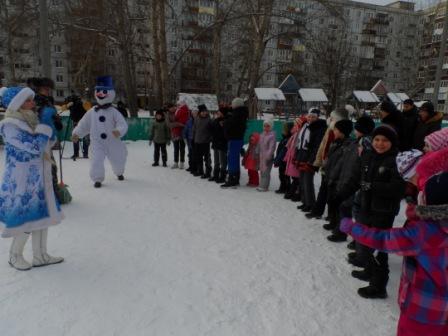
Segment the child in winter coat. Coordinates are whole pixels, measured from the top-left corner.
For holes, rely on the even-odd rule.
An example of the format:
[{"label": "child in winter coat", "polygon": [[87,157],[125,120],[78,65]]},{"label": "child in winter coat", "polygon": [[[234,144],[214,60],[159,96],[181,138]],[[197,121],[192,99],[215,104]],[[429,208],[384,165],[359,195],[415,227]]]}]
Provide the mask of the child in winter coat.
[{"label": "child in winter coat", "polygon": [[[396,159],[398,152],[398,135],[393,127],[384,124],[379,126],[374,130],[372,138],[372,151],[364,152],[361,158],[360,204],[359,215],[360,222],[370,227],[382,229],[390,229],[393,225],[394,220],[400,209],[400,202],[405,192],[405,182],[397,171]],[[369,281],[369,286],[359,289],[358,294],[365,298],[387,298],[386,288],[389,277],[388,254],[380,251],[375,257],[373,249],[365,247],[359,251],[358,255],[365,265],[362,276],[358,277]]]},{"label": "child in winter coat", "polygon": [[167,167],[167,150],[166,145],[170,146],[171,135],[171,131],[167,124],[165,120],[164,114],[164,110],[158,110],[155,115],[155,120],[152,124],[149,140],[150,147],[153,142],[155,146],[154,151],[154,163],[151,165],[154,167],[159,166],[160,151],[162,153],[162,157],[163,167]]},{"label": "child in winter coat", "polygon": [[292,200],[294,202],[300,202],[299,177],[299,171],[296,165],[296,148],[295,146],[302,127],[306,122],[306,117],[303,116],[295,119],[293,127],[291,131],[292,135],[288,142],[286,146],[287,150],[284,161],[286,162],[286,175],[290,177],[292,181],[291,182],[290,188],[285,194],[284,198]]},{"label": "child in winter coat", "polygon": [[[9,263],[13,268],[23,271],[37,267],[60,263],[65,259],[51,256],[47,252],[47,245],[48,227],[61,223],[63,215],[53,189],[51,166],[51,149],[55,142],[56,131],[54,123],[55,109],[50,107],[42,108],[39,118],[34,109],[34,92],[28,88],[11,87],[3,95],[3,103],[7,108],[5,117],[0,123],[0,134],[4,140],[5,144],[6,165],[3,180],[0,186],[0,222],[6,224],[1,236],[5,238],[13,237],[10,252]],[[24,247],[31,233],[32,239],[33,261],[28,263],[23,256]]]},{"label": "child in winter coat", "polygon": [[[209,114],[205,105],[198,105],[198,117],[194,120],[193,131],[193,135],[195,147],[194,151],[195,151],[197,160],[196,163],[196,171],[194,176],[199,176],[203,179],[208,179],[211,175],[211,165],[210,144],[212,139],[211,124],[211,120]],[[205,172],[204,169],[204,164],[205,166]]]},{"label": "child in winter coat", "polygon": [[287,150],[287,144],[292,135],[291,133],[294,123],[285,123],[283,126],[282,139],[279,144],[277,148],[276,155],[274,161],[274,166],[279,168],[279,172],[280,186],[278,190],[274,191],[278,194],[284,194],[289,191],[291,181],[290,177],[286,175],[286,169],[287,165],[285,161]]},{"label": "child in winter coat", "polygon": [[422,335],[441,336],[448,335],[448,238],[448,195],[446,191],[448,187],[448,173],[444,172],[429,179],[426,184],[424,201],[416,209],[417,216],[408,217],[408,221],[405,227],[384,230],[370,227],[358,223],[354,223],[351,218],[342,219],[341,230],[352,236],[363,244],[386,253],[394,253],[404,256],[402,270],[398,300],[401,312],[397,332],[398,336],[418,336]]},{"label": "child in winter coat", "polygon": [[225,118],[228,112],[228,108],[221,106],[218,111],[216,118],[212,121],[211,125],[212,139],[212,147],[214,155],[214,164],[213,175],[208,181],[214,181],[217,183],[225,183],[226,179],[227,171],[227,140],[224,133],[224,127],[223,127]]},{"label": "child in winter coat", "polygon": [[435,132],[425,137],[424,142],[425,144],[423,150],[425,153],[437,151],[441,149],[446,148],[448,147],[448,127],[443,129]]},{"label": "child in winter coat", "polygon": [[182,134],[187,144],[188,150],[188,162],[189,166],[186,170],[193,174],[193,176],[196,171],[196,161],[194,151],[194,145],[193,130],[194,120],[197,116],[197,111],[192,111],[189,119],[187,122]]},{"label": "child in winter coat", "polygon": [[260,164],[260,172],[261,178],[259,186],[257,190],[261,192],[267,192],[269,187],[270,181],[270,175],[271,173],[276,145],[276,136],[273,130],[273,120],[265,120],[263,126],[264,130],[260,137],[259,148],[259,152],[260,156],[259,160]]},{"label": "child in winter coat", "polygon": [[249,180],[246,186],[254,187],[258,187],[259,183],[259,177],[258,173],[259,167],[259,148],[260,134],[253,132],[249,139],[249,144],[248,148],[245,152],[243,159],[243,165],[248,171]]}]

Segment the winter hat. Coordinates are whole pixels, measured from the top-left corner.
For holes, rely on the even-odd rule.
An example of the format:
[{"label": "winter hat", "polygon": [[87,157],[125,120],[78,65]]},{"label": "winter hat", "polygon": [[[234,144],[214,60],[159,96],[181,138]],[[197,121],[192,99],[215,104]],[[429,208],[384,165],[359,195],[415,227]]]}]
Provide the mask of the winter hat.
[{"label": "winter hat", "polygon": [[335,128],[345,135],[345,137],[349,137],[353,130],[353,125],[352,121],[345,119],[344,120],[340,120],[335,123]]},{"label": "winter hat", "polygon": [[367,116],[361,116],[356,122],[353,128],[364,135],[368,135],[371,134],[375,127],[375,123],[371,117]]},{"label": "winter hat", "polygon": [[319,117],[320,115],[320,110],[318,108],[314,107],[313,107],[309,109],[308,114],[309,115],[311,115]]},{"label": "winter hat", "polygon": [[232,104],[232,109],[236,109],[237,108],[242,107],[246,104],[244,104],[244,100],[241,98],[235,98],[235,100],[234,98],[232,102],[231,106]]},{"label": "winter hat", "polygon": [[414,149],[399,153],[397,156],[396,161],[397,167],[400,174],[404,180],[410,180],[416,173],[416,169],[419,162],[423,155],[421,151]]},{"label": "winter hat", "polygon": [[414,105],[414,101],[411,99],[407,99],[403,101],[403,105],[405,104],[410,105]]},{"label": "winter hat", "polygon": [[443,148],[448,147],[448,128],[445,128],[438,131],[434,132],[427,136],[426,136],[424,140],[426,144],[430,147],[432,151],[437,151]]},{"label": "winter hat", "polygon": [[376,127],[372,135],[372,139],[376,137],[377,135],[381,135],[385,137],[391,142],[393,146],[396,146],[398,141],[398,135],[395,129],[392,127],[386,124],[382,124],[377,127]]},{"label": "winter hat", "polygon": [[396,107],[392,102],[388,101],[383,101],[381,104],[381,110],[389,114],[394,114],[398,113],[398,111]]},{"label": "winter hat", "polygon": [[39,78],[34,78],[36,77],[32,78],[29,78],[27,81],[27,85],[32,88],[35,89],[46,87],[53,89],[55,88],[55,84],[53,80],[50,78],[45,77]]},{"label": "winter hat", "polygon": [[206,112],[208,111],[206,105],[204,104],[200,104],[202,105],[198,105],[198,111],[201,112]]},{"label": "winter hat", "polygon": [[265,125],[269,125],[272,130],[274,123],[273,119],[266,119],[265,121],[264,119],[263,126]]},{"label": "winter hat", "polygon": [[165,111],[164,109],[160,109],[156,111],[155,116],[160,115],[163,117],[165,116]]},{"label": "winter hat", "polygon": [[293,126],[294,128],[294,123],[292,122],[286,122],[285,124],[284,122],[283,128],[284,132],[287,132],[285,133],[290,134],[292,130]]},{"label": "winter hat", "polygon": [[433,116],[437,113],[436,112],[434,108],[434,104],[433,106],[432,102],[426,102],[421,105],[420,110],[426,110],[428,112],[429,116]]},{"label": "winter hat", "polygon": [[446,191],[448,187],[448,172],[444,172],[430,178],[427,182],[425,186],[425,191],[426,205],[443,205],[448,204],[448,194]]},{"label": "winter hat", "polygon": [[347,119],[349,118],[349,111],[345,108],[339,108],[331,112],[330,117],[332,120],[332,121],[336,122],[340,120]]},{"label": "winter hat", "polygon": [[16,87],[9,87],[5,92],[2,98],[2,102],[7,109],[11,111],[18,111],[28,98],[34,99],[35,94],[34,91],[27,87],[26,88]]}]

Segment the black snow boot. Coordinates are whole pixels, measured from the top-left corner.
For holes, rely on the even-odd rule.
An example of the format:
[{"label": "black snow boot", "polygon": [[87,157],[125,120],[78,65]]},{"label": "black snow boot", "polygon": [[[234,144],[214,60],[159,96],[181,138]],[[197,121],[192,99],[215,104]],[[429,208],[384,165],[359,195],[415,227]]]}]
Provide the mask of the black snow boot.
[{"label": "black snow boot", "polygon": [[370,282],[372,276],[370,272],[367,271],[367,269],[366,269],[359,271],[360,270],[355,270],[351,272],[352,277],[353,277],[362,281]]},{"label": "black snow boot", "polygon": [[102,185],[101,182],[95,182],[94,184],[94,188],[101,188]]},{"label": "black snow boot", "polygon": [[374,286],[369,285],[369,286],[358,289],[358,293],[361,297],[369,299],[385,299],[388,297],[387,292],[385,288],[378,288]]},{"label": "black snow boot", "polygon": [[351,250],[355,251],[356,249],[356,243],[354,240],[350,242],[347,246],[348,249]]},{"label": "black snow boot", "polygon": [[347,235],[343,233],[338,230],[339,231],[334,231],[332,235],[328,236],[327,239],[332,242],[345,242],[347,238]]},{"label": "black snow boot", "polygon": [[158,167],[159,165],[159,163],[158,162],[154,162],[152,165],[152,167]]},{"label": "black snow boot", "polygon": [[221,184],[221,188],[225,188],[223,189],[230,188],[236,188],[238,185],[238,183],[235,175],[231,174],[229,174],[227,182],[222,185]]},{"label": "black snow boot", "polygon": [[124,176],[123,175],[119,175],[118,178],[119,181],[123,181],[124,180]]}]

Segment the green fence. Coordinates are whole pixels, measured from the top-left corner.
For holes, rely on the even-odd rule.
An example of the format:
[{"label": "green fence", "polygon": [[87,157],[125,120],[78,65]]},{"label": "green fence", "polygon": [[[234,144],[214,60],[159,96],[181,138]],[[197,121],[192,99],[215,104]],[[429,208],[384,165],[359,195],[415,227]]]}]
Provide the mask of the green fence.
[{"label": "green fence", "polygon": [[[127,120],[129,128],[127,134],[124,139],[134,141],[143,140],[147,140],[149,136],[150,126],[154,119],[148,118],[128,118]],[[245,140],[247,142],[250,135],[254,132],[262,132],[263,128],[263,120],[249,120],[246,133]],[[64,125],[64,129],[59,134],[61,140],[65,138],[65,140],[70,140],[72,129],[72,123],[68,121],[70,121],[69,117],[62,117],[62,121]],[[281,138],[281,134],[284,121],[274,121],[274,128],[276,132],[277,138],[279,141]],[[67,128],[67,123],[69,123],[69,128]]]}]

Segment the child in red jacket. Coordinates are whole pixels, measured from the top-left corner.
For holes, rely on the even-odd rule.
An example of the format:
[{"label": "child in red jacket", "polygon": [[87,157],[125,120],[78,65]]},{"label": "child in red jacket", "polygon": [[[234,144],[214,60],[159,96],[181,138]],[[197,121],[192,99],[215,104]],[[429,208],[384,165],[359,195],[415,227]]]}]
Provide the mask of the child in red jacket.
[{"label": "child in red jacket", "polygon": [[425,186],[424,203],[416,207],[416,216],[408,216],[407,224],[402,228],[396,228],[385,230],[370,228],[346,218],[341,222],[341,230],[353,236],[356,241],[375,249],[404,256],[401,280],[398,299],[401,311],[397,336],[420,336],[424,335],[439,336],[448,336],[448,194],[448,172],[444,172],[429,179]]},{"label": "child in red jacket", "polygon": [[249,145],[247,150],[244,155],[243,160],[243,166],[248,170],[249,180],[246,186],[255,187],[259,187],[259,172],[258,174],[259,166],[259,146],[258,146],[260,138],[260,133],[253,133],[249,139]]}]

